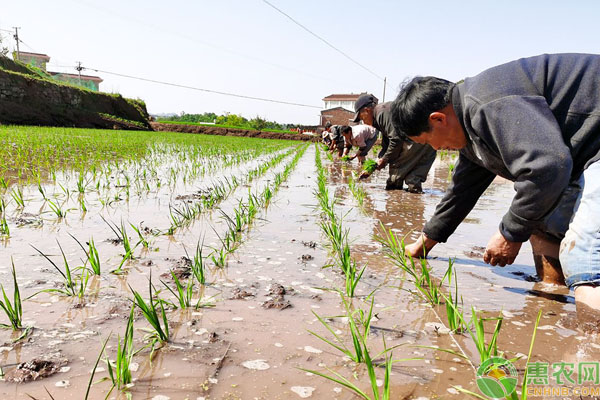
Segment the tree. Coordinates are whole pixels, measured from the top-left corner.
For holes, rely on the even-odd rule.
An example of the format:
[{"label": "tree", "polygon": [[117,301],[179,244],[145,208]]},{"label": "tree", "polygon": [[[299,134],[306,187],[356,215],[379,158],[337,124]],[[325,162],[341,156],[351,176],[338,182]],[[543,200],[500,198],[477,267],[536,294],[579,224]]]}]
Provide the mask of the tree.
[{"label": "tree", "polygon": [[255,118],[249,121],[250,125],[252,128],[260,131],[268,127],[269,124],[267,120],[263,119],[259,116],[256,116]]}]

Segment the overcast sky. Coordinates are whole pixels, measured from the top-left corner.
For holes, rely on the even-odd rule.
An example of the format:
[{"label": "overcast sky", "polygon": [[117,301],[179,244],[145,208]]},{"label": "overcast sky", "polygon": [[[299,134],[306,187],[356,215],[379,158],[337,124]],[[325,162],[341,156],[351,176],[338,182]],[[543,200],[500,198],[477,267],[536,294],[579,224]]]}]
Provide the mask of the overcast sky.
[{"label": "overcast sky", "polygon": [[[51,58],[48,70],[76,72],[73,67],[78,60],[85,67],[199,88],[323,107],[322,98],[333,93],[357,93],[368,91],[383,99],[383,77],[387,77],[386,100],[392,100],[401,81],[413,75],[434,75],[455,81],[475,74],[489,67],[519,58],[543,53],[574,52],[600,53],[600,1],[511,0],[495,1],[414,1],[268,0],[275,6],[357,62],[359,66],[302,28],[261,0],[199,0],[195,1],[113,0],[39,0],[17,1],[0,0],[0,29],[6,43],[13,49],[14,41],[7,31],[20,26],[21,50],[48,54]],[[315,124],[319,122],[319,109],[243,99],[140,81],[92,71],[83,72],[103,77],[102,90],[145,100],[150,113],[173,113],[231,112],[250,118],[257,116],[280,122]]]}]

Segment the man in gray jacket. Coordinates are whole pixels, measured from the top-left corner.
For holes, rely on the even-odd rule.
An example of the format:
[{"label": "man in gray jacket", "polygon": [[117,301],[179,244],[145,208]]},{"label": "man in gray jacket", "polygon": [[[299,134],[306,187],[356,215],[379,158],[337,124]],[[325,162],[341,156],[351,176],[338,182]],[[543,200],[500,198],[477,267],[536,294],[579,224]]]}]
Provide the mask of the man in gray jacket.
[{"label": "man in gray jacket", "polygon": [[488,244],[483,259],[487,264],[504,266],[513,262],[522,244],[537,230],[562,239],[559,257],[567,285],[574,289],[579,317],[586,314],[597,322],[600,318],[600,161],[600,55],[558,54],[525,58],[492,68],[457,85],[435,77],[417,77],[404,86],[392,106],[394,126],[418,143],[426,143],[437,149],[461,149],[451,184],[431,219],[427,222],[419,240],[407,247],[407,254],[422,256],[439,242],[445,242],[471,210],[497,174],[513,182],[516,193],[511,205]]},{"label": "man in gray jacket", "polygon": [[[362,94],[355,103],[355,114],[354,123],[362,120],[364,124],[372,126],[382,133],[382,148],[378,155],[377,170],[381,170],[389,164],[389,177],[386,184],[386,190],[402,189],[405,181],[409,192],[422,193],[422,184],[426,179],[429,171],[436,157],[436,152],[431,146],[409,142],[395,131],[392,122],[390,111],[391,102],[384,103],[378,105],[374,96],[370,94]],[[369,172],[363,172],[361,179],[369,176]]]}]

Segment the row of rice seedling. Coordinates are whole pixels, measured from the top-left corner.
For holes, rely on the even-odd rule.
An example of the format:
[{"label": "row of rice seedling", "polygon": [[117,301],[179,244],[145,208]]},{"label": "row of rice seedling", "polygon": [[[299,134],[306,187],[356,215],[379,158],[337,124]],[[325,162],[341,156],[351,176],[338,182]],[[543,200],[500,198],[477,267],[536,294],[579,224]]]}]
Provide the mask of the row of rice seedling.
[{"label": "row of rice seedling", "polygon": [[[149,283],[149,297],[147,301],[136,291],[131,289],[134,296],[134,306],[139,308],[150,326],[142,341],[147,342],[145,346],[136,350],[133,346],[133,323],[132,312],[128,321],[123,339],[117,337],[117,352],[115,361],[111,361],[108,355],[103,356],[108,367],[109,379],[112,383],[112,387],[125,392],[131,387],[132,377],[128,368],[136,354],[146,348],[150,348],[150,360],[158,346],[162,346],[171,340],[169,325],[165,307],[177,308],[200,307],[208,305],[203,302],[199,292],[198,300],[193,304],[197,284],[204,285],[206,281],[206,275],[205,271],[206,259],[203,255],[203,245],[199,241],[192,262],[192,273],[188,279],[187,283],[182,283],[180,279],[171,271],[175,286],[173,289],[167,282],[161,281],[171,295],[175,298],[175,302],[160,297],[153,285],[150,276]],[[239,245],[241,232],[250,225],[259,208],[267,206],[273,194],[277,192],[282,182],[286,180],[306,150],[306,145],[297,151],[293,159],[287,164],[282,172],[276,173],[272,183],[256,194],[250,192],[247,204],[241,198],[233,213],[237,216],[232,218],[223,213],[224,217],[228,223],[228,229],[222,239],[225,257]],[[215,261],[219,250],[215,249],[210,256],[216,266],[224,266],[226,261]]]},{"label": "row of rice seedling", "polygon": [[350,191],[354,197],[360,209],[364,211],[364,201],[366,197],[366,192],[361,184],[357,182],[355,175],[356,174],[352,174],[348,179],[348,187]]},{"label": "row of rice seedling", "polygon": [[[348,346],[343,339],[324,318],[313,312],[315,316],[333,337],[333,339],[329,339],[312,331],[308,332],[339,351],[359,367],[363,366],[367,373],[372,396],[366,392],[348,378],[330,368],[326,368],[328,373],[307,369],[303,370],[337,383],[345,387],[361,398],[368,400],[391,400],[390,372],[394,363],[409,360],[407,359],[393,359],[393,349],[396,347],[388,348],[383,337],[383,350],[373,355],[368,342],[371,322],[373,318],[374,292],[369,296],[370,302],[368,311],[361,309],[353,309],[351,303],[345,298],[343,293],[339,292],[344,308],[350,334],[352,346]],[[377,368],[384,368],[384,378],[382,384],[377,377]],[[384,361],[379,363],[374,361],[384,356]],[[352,376],[357,379],[356,373]],[[381,391],[378,386],[382,386]]]},{"label": "row of rice seedling", "polygon": [[223,200],[234,190],[241,184],[247,184],[257,177],[261,176],[271,168],[277,165],[295,150],[291,149],[286,152],[277,155],[260,164],[255,168],[249,171],[245,177],[240,180],[235,176],[221,178],[209,188],[204,191],[208,194],[202,196],[201,201],[196,202],[191,206],[185,202],[178,206],[171,204],[170,209],[171,225],[167,232],[168,234],[172,235],[178,227],[186,226],[205,210],[213,209],[219,202]]},{"label": "row of rice seedling", "polygon": [[[387,230],[382,226],[384,234],[375,238],[383,245],[385,254],[403,271],[408,275],[416,290],[412,292],[433,306],[437,316],[442,321],[436,308],[444,302],[447,325],[458,351],[431,347],[433,350],[448,352],[467,360],[476,374],[476,362],[480,365],[493,357],[504,357],[503,353],[498,350],[498,339],[500,335],[503,319],[502,313],[495,317],[485,317],[483,312],[471,306],[471,317],[467,320],[463,306],[463,300],[461,295],[459,300],[458,282],[453,265],[453,260],[449,260],[448,267],[439,284],[432,276],[432,271],[423,257],[418,263],[410,256],[405,253],[404,239],[399,239],[391,230]],[[454,339],[454,335],[462,336],[467,333],[473,343],[478,354],[478,361],[473,359]],[[506,399],[517,400],[527,398],[527,375],[525,374],[520,396],[515,390]],[[540,309],[533,331],[526,365],[529,363],[541,314]],[[456,390],[477,398],[487,399],[483,396],[455,385]],[[493,330],[486,340],[486,326],[490,321],[493,325]],[[446,280],[449,286],[443,291],[443,284]],[[515,362],[520,358],[514,358],[506,361]],[[454,279],[454,293],[451,287]],[[492,365],[494,369],[502,365]]]},{"label": "row of rice seedling", "polygon": [[335,264],[339,266],[345,277],[345,289],[346,293],[349,297],[353,297],[357,285],[366,269],[366,264],[361,270],[357,265],[355,261],[351,256],[348,238],[348,230],[343,227],[343,217],[336,214],[335,210],[336,198],[331,198],[326,185],[326,176],[321,161],[319,148],[315,145],[315,162],[317,169],[317,188],[315,194],[318,200],[322,215],[319,224],[323,233],[327,236],[332,252],[335,256]]},{"label": "row of rice seedling", "polygon": [[282,172],[279,172],[274,175],[272,184],[268,184],[261,190],[253,192],[249,188],[247,200],[239,199],[233,210],[231,215],[221,211],[227,226],[227,230],[222,236],[217,234],[221,243],[221,247],[213,250],[210,257],[215,266],[222,267],[226,266],[226,260],[227,256],[238,248],[240,244],[242,230],[250,225],[261,207],[266,207],[275,193],[277,192],[282,182],[286,180],[295,167],[307,148],[306,145],[296,150],[296,153],[290,162],[284,168]]},{"label": "row of rice seedling", "polygon": [[[476,373],[476,364],[481,364],[493,357],[501,357],[505,354],[498,349],[498,340],[500,336],[503,318],[502,314],[491,317],[471,306],[470,317],[466,317],[453,260],[449,260],[448,266],[442,278],[438,279],[433,276],[433,271],[425,259],[416,260],[405,254],[404,241],[396,236],[391,229],[387,230],[382,226],[382,235],[374,237],[383,247],[384,253],[405,275],[412,284],[412,289],[403,288],[431,305],[441,323],[441,305],[445,308],[446,323],[449,328],[451,337],[457,349],[442,349],[430,346],[418,346],[453,354],[467,361]],[[352,380],[329,368],[327,373],[312,370],[308,371],[344,386],[360,397],[366,399],[389,398],[389,377],[387,371],[396,360],[386,353],[391,352],[384,344],[384,351],[377,356],[385,355],[384,365],[378,365],[386,370],[384,393],[380,395],[375,384],[374,375],[369,369],[370,363],[367,346],[368,326],[360,324],[361,317],[370,313],[361,310],[353,311],[342,296],[348,321],[349,333],[352,345],[348,346],[339,332],[330,326],[327,319],[315,314],[317,318],[332,336],[332,339],[311,331],[311,333],[331,346],[356,363],[365,363],[372,385],[373,393],[369,394],[357,386]],[[319,154],[316,158],[317,170],[319,174],[317,196],[323,215],[329,218],[337,218],[334,209],[336,201],[332,199],[326,189],[326,179],[322,169]],[[337,226],[321,221],[320,225],[328,237],[332,247],[344,249],[343,244],[347,239],[348,232]],[[471,340],[476,351],[476,359],[464,349],[456,339],[465,336]],[[527,375],[524,376],[521,393],[513,392],[505,398],[515,400],[527,398]],[[537,328],[541,314],[541,310],[534,327],[526,363],[530,360]],[[350,189],[360,205],[361,194],[355,194],[357,189],[355,179],[349,178]],[[481,399],[485,397],[459,386],[453,387],[464,394]],[[508,362],[515,362],[519,358],[512,358]],[[348,253],[344,251],[341,256],[348,257]],[[503,367],[493,364],[491,368]],[[370,295],[375,296],[376,290]]]},{"label": "row of rice seedling", "polygon": [[[383,349],[374,354],[369,339],[371,322],[373,318],[373,309],[376,290],[371,293],[366,299],[368,309],[356,308],[351,302],[358,282],[365,270],[366,266],[359,272],[355,261],[351,258],[348,240],[348,230],[343,228],[342,223],[343,218],[339,217],[335,211],[336,199],[331,197],[326,185],[326,177],[322,164],[318,147],[316,147],[315,162],[317,170],[317,188],[315,192],[321,212],[320,227],[327,237],[329,244],[338,264],[345,276],[345,290],[337,290],[344,308],[343,318],[347,320],[350,346],[339,331],[330,325],[328,319],[313,312],[316,318],[331,336],[331,339],[312,330],[310,333],[338,351],[344,356],[356,364],[352,377],[346,377],[336,370],[326,367],[326,372],[306,369],[301,369],[343,386],[362,399],[390,400],[391,396],[391,369],[394,363],[404,361],[393,358],[393,347],[388,349],[383,336]],[[366,372],[371,391],[365,391],[355,381],[359,379],[358,371]],[[378,379],[377,371],[383,368],[384,374],[382,382]],[[383,357],[383,362],[378,362],[373,361]]]}]

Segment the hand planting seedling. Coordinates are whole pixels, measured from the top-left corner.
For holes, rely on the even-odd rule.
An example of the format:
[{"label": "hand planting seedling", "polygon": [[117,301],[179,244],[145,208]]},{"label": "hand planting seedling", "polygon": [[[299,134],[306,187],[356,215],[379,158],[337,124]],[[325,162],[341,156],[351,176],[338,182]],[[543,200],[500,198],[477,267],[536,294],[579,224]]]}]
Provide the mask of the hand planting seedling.
[{"label": "hand planting seedling", "polygon": [[346,156],[342,156],[341,159],[342,161],[349,162],[353,160],[353,158],[349,156],[345,155]]},{"label": "hand planting seedling", "polygon": [[367,172],[367,173],[371,174],[375,171],[377,167],[377,163],[375,160],[371,159],[368,159],[364,162],[363,167],[363,171]]}]

